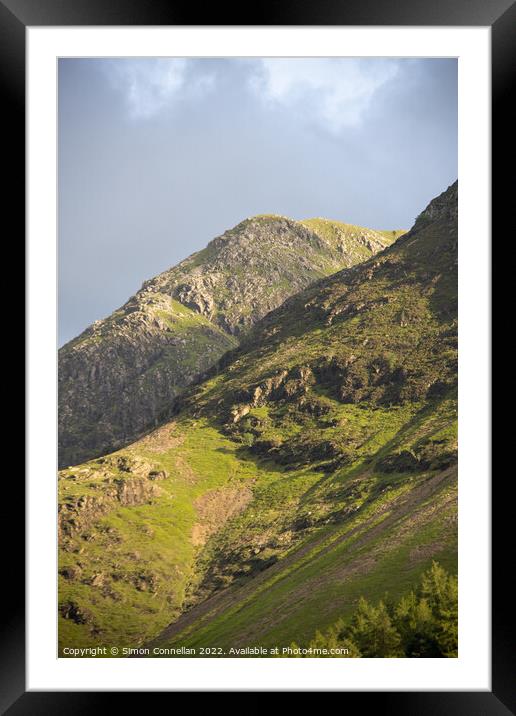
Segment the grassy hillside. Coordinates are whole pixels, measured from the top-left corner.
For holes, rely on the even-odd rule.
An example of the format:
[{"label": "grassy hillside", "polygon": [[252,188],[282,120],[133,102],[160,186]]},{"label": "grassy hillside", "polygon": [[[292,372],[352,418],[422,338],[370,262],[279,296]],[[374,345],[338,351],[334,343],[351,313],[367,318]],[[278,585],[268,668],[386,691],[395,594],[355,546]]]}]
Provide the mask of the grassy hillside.
[{"label": "grassy hillside", "polygon": [[373,601],[405,595],[435,558],[452,573],[456,570],[457,358],[457,186],[453,185],[421,214],[412,230],[374,258],[317,282],[263,318],[201,382],[183,392],[172,421],[116,454],[61,472],[60,647],[105,643],[131,647],[217,647],[225,657],[232,648],[308,643],[316,632],[352,615],[361,596]]}]

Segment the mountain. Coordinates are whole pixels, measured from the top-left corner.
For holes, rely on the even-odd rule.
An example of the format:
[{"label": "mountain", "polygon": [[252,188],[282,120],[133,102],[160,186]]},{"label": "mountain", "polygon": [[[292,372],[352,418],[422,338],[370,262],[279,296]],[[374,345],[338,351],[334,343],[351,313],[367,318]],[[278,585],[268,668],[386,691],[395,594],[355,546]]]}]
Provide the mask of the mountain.
[{"label": "mountain", "polygon": [[316,281],[255,323],[241,338],[241,342],[177,398],[172,419],[120,451],[60,472],[59,636],[61,648],[105,644],[149,648],[149,655],[168,656],[172,648],[216,647],[218,656],[235,656],[232,648],[310,643],[316,633],[352,616],[362,595],[375,602],[388,594],[392,604],[411,590],[434,560],[456,574],[457,548],[457,182],[428,205],[409,232],[365,262]]},{"label": "mountain", "polygon": [[130,442],[160,421],[174,398],[198,375],[215,363],[227,350],[236,347],[239,337],[264,315],[316,279],[366,259],[393,241],[400,232],[381,232],[322,219],[299,222],[277,216],[258,216],[246,220],[209,243],[207,247],[171,269],[144,283],[140,291],[106,319],[95,323],[59,351],[59,466],[66,466],[109,452]]}]

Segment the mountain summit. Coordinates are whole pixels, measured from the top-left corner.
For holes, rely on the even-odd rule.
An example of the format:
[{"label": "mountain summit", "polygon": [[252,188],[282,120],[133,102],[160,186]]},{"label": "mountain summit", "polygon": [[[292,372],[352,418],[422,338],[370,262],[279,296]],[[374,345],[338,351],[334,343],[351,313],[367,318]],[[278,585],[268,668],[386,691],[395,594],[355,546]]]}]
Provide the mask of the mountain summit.
[{"label": "mountain summit", "polygon": [[244,221],[210,242],[206,248],[145,283],[127,303],[104,320],[96,322],[59,351],[59,465],[66,466],[119,448],[159,422],[177,395],[198,375],[214,364],[226,351],[236,346],[239,338],[260,318],[316,279],[357,263],[382,250],[402,232],[381,232],[322,219],[300,222],[278,216],[257,216]]}]

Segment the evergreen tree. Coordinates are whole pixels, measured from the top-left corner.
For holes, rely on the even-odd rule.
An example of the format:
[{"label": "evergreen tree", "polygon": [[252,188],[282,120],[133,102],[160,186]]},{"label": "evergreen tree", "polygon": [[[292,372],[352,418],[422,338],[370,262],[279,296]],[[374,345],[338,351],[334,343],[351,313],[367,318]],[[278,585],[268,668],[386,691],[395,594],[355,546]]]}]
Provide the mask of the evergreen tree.
[{"label": "evergreen tree", "polygon": [[457,657],[458,653],[458,582],[456,577],[450,575],[437,563],[433,562],[431,568],[422,576],[421,591],[422,597],[427,599],[435,619],[435,638],[442,656],[447,657]]},{"label": "evergreen tree", "polygon": [[434,617],[426,598],[419,599],[413,591],[400,600],[394,611],[394,622],[401,636],[404,647],[405,657],[439,657],[441,654],[434,635],[435,629]]},{"label": "evergreen tree", "polygon": [[381,657],[385,658],[402,656],[401,643],[401,637],[392,622],[385,604],[381,601],[377,607],[372,606],[362,597],[359,602],[358,608],[353,618],[349,634],[352,640],[357,646],[363,657]]},{"label": "evergreen tree", "polygon": [[[359,649],[351,639],[341,636],[343,624],[339,621],[323,634],[319,631],[317,631],[314,638],[309,644],[309,648],[322,650],[326,649],[329,653],[316,655],[323,658],[357,658],[361,656]],[[342,653],[343,649],[348,649],[348,654]],[[334,653],[330,653],[332,649]],[[311,656],[309,653],[307,656]]]}]

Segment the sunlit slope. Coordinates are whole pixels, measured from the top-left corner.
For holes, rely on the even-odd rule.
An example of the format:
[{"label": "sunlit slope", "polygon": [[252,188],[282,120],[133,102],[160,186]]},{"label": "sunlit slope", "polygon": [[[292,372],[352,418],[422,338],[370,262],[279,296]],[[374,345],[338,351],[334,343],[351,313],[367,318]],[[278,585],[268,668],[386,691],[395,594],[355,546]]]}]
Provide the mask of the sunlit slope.
[{"label": "sunlit slope", "polygon": [[[307,644],[318,630],[325,629],[339,619],[348,617],[355,610],[359,597],[365,595],[372,600],[393,599],[405,594],[413,587],[422,572],[435,559],[452,571],[456,571],[456,476],[454,468],[434,475],[423,476],[421,481],[397,489],[381,487],[388,493],[380,499],[370,498],[355,517],[347,520],[345,525],[328,527],[307,538],[300,547],[247,582],[219,592],[187,612],[151,642],[152,646],[222,647],[230,655],[229,649],[258,645],[268,647],[287,646],[295,639],[298,643]],[[377,475],[376,487],[384,485]]]}]

